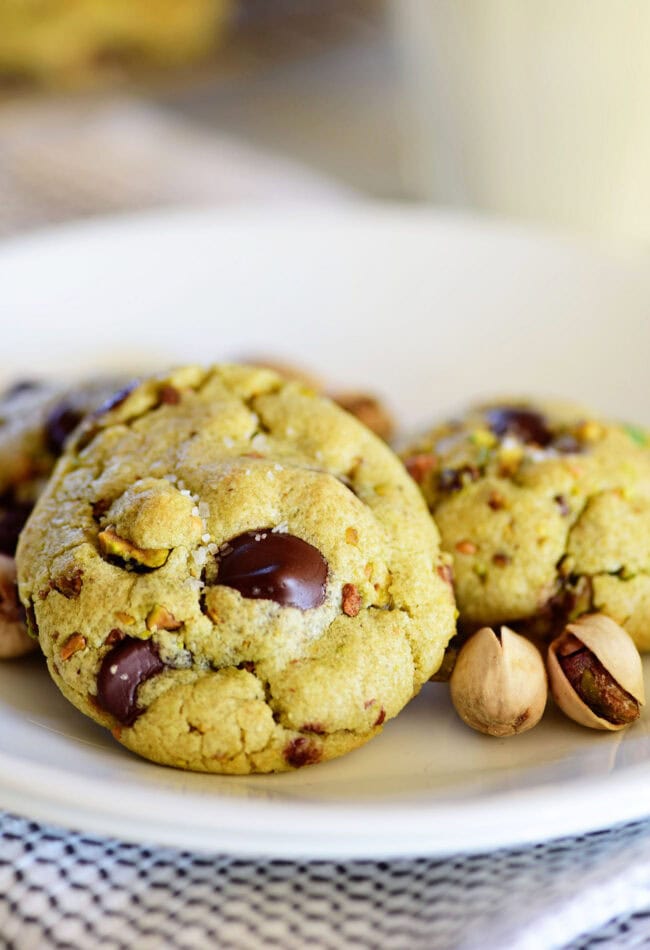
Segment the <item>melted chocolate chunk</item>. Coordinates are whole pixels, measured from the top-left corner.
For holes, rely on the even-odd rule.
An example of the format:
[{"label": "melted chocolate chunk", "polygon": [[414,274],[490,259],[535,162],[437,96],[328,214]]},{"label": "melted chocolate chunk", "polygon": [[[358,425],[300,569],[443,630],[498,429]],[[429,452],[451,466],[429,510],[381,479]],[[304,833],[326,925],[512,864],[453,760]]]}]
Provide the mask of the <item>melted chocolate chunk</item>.
[{"label": "melted chocolate chunk", "polygon": [[217,583],[237,590],[245,598],[272,600],[283,606],[292,606],[304,610],[320,606],[325,601],[325,588],[328,571],[327,562],[315,547],[299,538],[285,533],[273,533],[269,528],[247,532],[229,541],[227,547],[219,557]]},{"label": "melted chocolate chunk", "polygon": [[106,655],[101,665],[97,680],[97,701],[100,707],[111,714],[120,722],[128,726],[132,725],[143,710],[137,706],[137,689],[143,682],[162,671],[164,666],[152,642],[131,638],[125,638]]},{"label": "melted chocolate chunk", "polygon": [[486,417],[489,427],[494,434],[500,437],[511,435],[528,444],[534,444],[541,447],[547,446],[552,440],[553,436],[544,417],[539,413],[531,410],[509,407],[499,407],[487,411]]},{"label": "melted chocolate chunk", "polygon": [[68,438],[82,420],[83,416],[78,410],[70,406],[70,404],[64,401],[55,406],[46,419],[45,428],[45,435],[48,448],[55,456],[59,456],[63,451]]},{"label": "melted chocolate chunk", "polygon": [[0,499],[0,553],[13,557],[15,554],[19,536],[32,510],[32,504],[14,502]]}]

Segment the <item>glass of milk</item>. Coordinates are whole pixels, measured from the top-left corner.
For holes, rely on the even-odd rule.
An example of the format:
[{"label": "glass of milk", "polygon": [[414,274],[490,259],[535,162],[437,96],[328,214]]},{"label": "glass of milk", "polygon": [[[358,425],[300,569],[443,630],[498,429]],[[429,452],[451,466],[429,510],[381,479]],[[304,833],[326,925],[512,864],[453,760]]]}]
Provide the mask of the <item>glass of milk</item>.
[{"label": "glass of milk", "polygon": [[462,206],[610,238],[650,240],[650,2],[646,0],[392,0],[392,17],[404,64],[407,92],[405,104],[412,118],[407,151],[407,180],[420,196],[445,204]]}]

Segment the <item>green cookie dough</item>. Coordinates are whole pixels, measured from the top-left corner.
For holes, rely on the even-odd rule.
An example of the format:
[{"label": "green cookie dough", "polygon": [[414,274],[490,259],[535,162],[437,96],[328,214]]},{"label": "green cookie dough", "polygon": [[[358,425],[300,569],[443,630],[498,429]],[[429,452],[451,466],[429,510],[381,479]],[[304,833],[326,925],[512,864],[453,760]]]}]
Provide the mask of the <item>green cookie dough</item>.
[{"label": "green cookie dough", "polygon": [[471,409],[463,418],[438,426],[403,451],[405,465],[419,485],[439,529],[444,549],[453,556],[454,583],[462,631],[469,632],[483,625],[516,624],[529,632],[547,635],[583,612],[600,611],[610,616],[626,629],[641,650],[650,650],[650,436],[644,429],[599,420],[580,407],[561,404],[538,404],[519,400],[490,403]]},{"label": "green cookie dough", "polygon": [[347,413],[298,382],[286,382],[271,370],[219,365],[209,370],[191,366],[148,380],[114,400],[113,407],[87,421],[68,446],[21,537],[18,553],[20,593],[56,683],[75,707],[108,728],[128,748],[156,762],[199,771],[237,773],[280,771],[333,758],[366,742],[415,695],[438,666],[454,629],[455,611],[446,558],[440,554],[438,534],[415,486],[389,448]]}]

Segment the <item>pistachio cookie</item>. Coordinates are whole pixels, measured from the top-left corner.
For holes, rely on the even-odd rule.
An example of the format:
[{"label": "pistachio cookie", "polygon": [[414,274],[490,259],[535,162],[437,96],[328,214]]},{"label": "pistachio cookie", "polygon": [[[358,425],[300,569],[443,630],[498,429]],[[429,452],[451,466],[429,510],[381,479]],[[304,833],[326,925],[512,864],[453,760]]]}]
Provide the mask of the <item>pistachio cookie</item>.
[{"label": "pistachio cookie", "polygon": [[38,382],[24,381],[13,384],[0,395],[0,659],[10,658],[30,652],[36,648],[36,642],[27,635],[16,594],[14,556],[19,535],[61,452],[67,438],[85,415],[99,406],[117,387],[116,381],[80,384],[74,387]]},{"label": "pistachio cookie", "polygon": [[518,623],[530,631],[546,635],[583,613],[603,612],[625,627],[641,650],[650,650],[650,436],[639,427],[603,422],[581,408],[559,404],[535,405],[522,400],[475,407],[462,418],[436,428],[403,452],[405,464],[420,487],[439,528],[444,549],[453,555],[454,583],[462,629],[469,631],[481,626]]},{"label": "pistachio cookie", "polygon": [[303,383],[317,393],[327,396],[353,415],[385,441],[390,443],[395,434],[395,422],[391,413],[381,399],[372,393],[357,389],[346,389],[342,391],[330,391],[321,379],[311,372],[297,365],[262,357],[252,357],[244,360],[245,364],[273,370],[285,379]]},{"label": "pistachio cookie", "polygon": [[453,596],[433,523],[416,488],[393,453],[353,417],[296,382],[287,382],[269,370],[223,365],[209,370],[191,367],[145,381],[82,426],[65,453],[21,537],[18,554],[21,597],[59,689],[83,712],[108,728],[128,748],[155,761],[192,770],[237,773],[285,770],[335,757],[367,741],[411,699],[438,666],[454,627]]}]

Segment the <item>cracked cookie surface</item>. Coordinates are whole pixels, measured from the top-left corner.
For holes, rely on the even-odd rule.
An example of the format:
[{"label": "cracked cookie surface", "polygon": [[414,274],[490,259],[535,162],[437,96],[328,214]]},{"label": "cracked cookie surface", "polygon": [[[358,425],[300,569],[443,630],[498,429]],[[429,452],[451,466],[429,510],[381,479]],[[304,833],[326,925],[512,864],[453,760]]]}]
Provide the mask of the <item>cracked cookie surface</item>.
[{"label": "cracked cookie surface", "polygon": [[22,536],[18,554],[20,593],[57,685],[77,708],[108,728],[128,748],[155,761],[194,770],[241,773],[284,770],[333,758],[367,741],[414,696],[438,666],[455,625],[453,597],[436,530],[419,493],[392,452],[351,416],[299,383],[282,381],[273,371],[223,365],[209,370],[189,367],[147,381],[116,398],[112,407],[84,424],[65,453]]},{"label": "cracked cookie surface", "polygon": [[517,623],[534,633],[545,635],[580,614],[595,611],[604,612],[626,628],[641,650],[650,650],[650,436],[643,428],[602,421],[578,406],[559,404],[534,404],[524,401],[501,401],[474,408],[463,417],[436,428],[412,444],[402,453],[407,468],[420,487],[441,533],[442,547],[453,555],[454,583],[462,627],[466,632],[487,624]]}]

